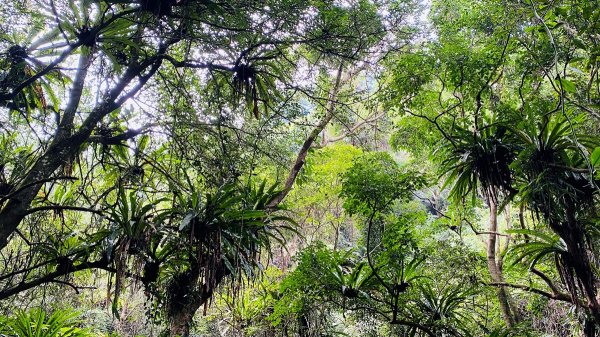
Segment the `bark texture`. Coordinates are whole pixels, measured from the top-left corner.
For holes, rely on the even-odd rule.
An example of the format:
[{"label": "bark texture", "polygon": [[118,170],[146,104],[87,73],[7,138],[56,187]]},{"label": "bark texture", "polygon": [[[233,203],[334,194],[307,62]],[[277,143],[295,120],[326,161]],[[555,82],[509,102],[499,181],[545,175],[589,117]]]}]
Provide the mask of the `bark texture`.
[{"label": "bark texture", "polygon": [[[487,263],[491,278],[494,283],[503,284],[504,281],[501,267],[496,258],[497,253],[498,233],[497,201],[490,198],[489,203],[490,212],[489,219],[489,237],[487,243]],[[505,286],[497,286],[497,294],[504,321],[508,327],[512,327],[517,323],[516,321],[515,314],[511,308],[509,295]]]}]

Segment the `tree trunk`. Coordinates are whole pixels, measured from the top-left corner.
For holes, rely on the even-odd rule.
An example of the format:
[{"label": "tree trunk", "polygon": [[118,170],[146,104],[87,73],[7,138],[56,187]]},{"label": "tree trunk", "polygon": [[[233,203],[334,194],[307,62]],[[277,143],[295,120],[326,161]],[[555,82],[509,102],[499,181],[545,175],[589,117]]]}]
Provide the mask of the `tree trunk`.
[{"label": "tree trunk", "polygon": [[[177,276],[177,280],[170,296],[169,302],[167,303],[168,323],[167,335],[171,337],[185,337],[189,336],[192,323],[195,314],[199,308],[207,303],[213,294],[214,288],[222,282],[224,278],[232,273],[220,262],[215,275],[214,283],[203,283],[199,285],[200,279],[200,267],[193,268],[189,273]],[[181,289],[191,289],[185,293],[182,293]],[[172,296],[176,293],[177,297]]]},{"label": "tree trunk", "polygon": [[289,173],[283,188],[281,192],[268,204],[268,208],[274,208],[279,205],[291,190],[297,177],[305,162],[308,152],[316,139],[335,115],[336,100],[342,83],[342,75],[344,68],[344,62],[341,62],[338,68],[334,85],[330,91],[328,99],[329,99],[325,115],[314,128],[311,132],[298,153],[296,160]]},{"label": "tree trunk", "polygon": [[[497,201],[490,197],[488,201],[490,207],[489,224],[489,232],[490,232],[487,244],[487,261],[488,267],[492,281],[497,284],[501,284],[504,283],[502,272],[496,259],[497,234],[498,230],[497,215]],[[506,287],[502,286],[497,286],[497,295],[504,320],[508,327],[513,327],[516,323],[515,318],[511,310],[509,296]]]},{"label": "tree trunk", "polygon": [[310,329],[306,315],[307,314],[302,313],[298,319],[298,333],[300,337],[309,337],[310,335]]},{"label": "tree trunk", "polygon": [[189,336],[191,326],[195,313],[200,307],[203,303],[203,301],[197,300],[192,300],[181,307],[180,310],[174,313],[171,313],[168,321],[169,327],[169,331],[168,335],[171,337],[185,337]]},{"label": "tree trunk", "polygon": [[596,324],[593,318],[586,316],[583,323],[583,328],[581,332],[581,336],[584,337],[596,337]]},{"label": "tree trunk", "polygon": [[[567,204],[565,209],[566,213],[566,222],[561,224],[554,221],[550,223],[551,227],[563,240],[567,247],[567,252],[566,261],[567,267],[571,269],[578,282],[584,297],[587,301],[587,308],[596,324],[600,326],[600,304],[597,297],[598,292],[597,288],[596,279],[589,257],[585,241],[586,240],[584,230],[582,226],[575,216],[575,208],[573,204]],[[576,295],[576,289],[570,289],[576,304],[577,302]],[[578,285],[574,284],[569,287],[575,287]]]},{"label": "tree trunk", "polygon": [[[85,79],[88,69],[79,69],[74,85],[70,93],[69,103],[55,136],[46,150],[35,162],[15,189],[12,195],[0,209],[0,250],[8,244],[8,239],[28,213],[28,209],[43,185],[65,161],[72,157],[89,138],[97,124],[102,118],[119,107],[129,98],[138,92],[141,88],[163,63],[161,58],[151,58],[141,66],[131,66],[124,73],[120,80],[112,89],[107,92],[106,99],[93,109],[76,132],[72,131],[72,118],[79,105]],[[129,84],[147,68],[150,68],[147,74],[140,78],[137,86],[124,94]],[[164,53],[166,46],[159,48],[159,54]],[[84,58],[81,64],[88,64],[89,60]]]}]

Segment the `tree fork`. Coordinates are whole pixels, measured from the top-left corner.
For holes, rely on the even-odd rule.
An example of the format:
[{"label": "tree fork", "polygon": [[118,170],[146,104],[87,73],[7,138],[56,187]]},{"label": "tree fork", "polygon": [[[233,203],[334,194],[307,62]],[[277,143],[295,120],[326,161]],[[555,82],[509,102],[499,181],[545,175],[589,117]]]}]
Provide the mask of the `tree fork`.
[{"label": "tree fork", "polygon": [[[87,141],[96,125],[102,118],[119,107],[124,101],[137,93],[141,88],[158,69],[162,63],[162,57],[151,57],[141,65],[129,67],[115,87],[110,91],[103,103],[96,107],[90,114],[76,133],[69,135],[66,129],[62,129],[69,121],[63,117],[55,136],[48,149],[36,162],[16,189],[21,191],[12,196],[0,211],[0,251],[8,244],[8,239],[26,215],[27,211],[41,187],[44,183],[31,184],[36,181],[46,181],[64,162],[65,158],[69,158],[72,154],[78,151],[81,145]],[[139,75],[140,83],[125,95],[119,98],[128,85]],[[76,81],[73,88],[70,103],[75,99],[80,100],[80,95]],[[162,46],[157,53],[161,56],[166,50],[167,46]],[[140,76],[147,67],[151,67],[147,74]],[[81,73],[86,75],[87,71]]]}]

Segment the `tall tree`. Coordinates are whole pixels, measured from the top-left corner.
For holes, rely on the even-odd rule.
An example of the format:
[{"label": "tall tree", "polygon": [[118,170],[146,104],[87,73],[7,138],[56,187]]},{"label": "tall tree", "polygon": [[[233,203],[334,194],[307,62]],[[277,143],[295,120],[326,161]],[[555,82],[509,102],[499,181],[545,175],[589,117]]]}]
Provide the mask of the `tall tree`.
[{"label": "tall tree", "polygon": [[[273,241],[282,240],[276,227],[278,206],[292,187],[293,178],[275,198],[256,197],[251,203],[249,186],[256,167],[287,164],[287,155],[295,150],[281,140],[303,128],[289,130],[288,121],[303,124],[317,120],[306,105],[322,106],[329,116],[316,125],[322,129],[334,116],[340,84],[327,75],[332,68],[343,74],[361,62],[372,62],[398,46],[385,43],[385,39],[406,42],[413,30],[403,21],[412,4],[382,3],[388,9],[383,13],[372,2],[298,1],[224,2],[186,1],[51,1],[12,3],[3,13],[23,16],[30,25],[3,29],[0,90],[2,153],[0,165],[0,245],[6,265],[0,277],[2,299],[52,282],[78,287],[68,276],[81,270],[103,270],[113,275],[113,309],[119,312],[119,297],[128,278],[140,281],[165,311],[171,335],[187,335],[195,311],[210,300],[214,290],[226,277],[236,277],[258,265],[260,253]],[[316,138],[318,130],[305,141],[304,157]],[[187,288],[191,295],[182,299],[174,295]],[[135,268],[142,266],[144,272],[136,277]],[[327,80],[316,82],[318,73]],[[195,194],[195,202],[185,200]],[[232,215],[228,207],[240,211]]]}]

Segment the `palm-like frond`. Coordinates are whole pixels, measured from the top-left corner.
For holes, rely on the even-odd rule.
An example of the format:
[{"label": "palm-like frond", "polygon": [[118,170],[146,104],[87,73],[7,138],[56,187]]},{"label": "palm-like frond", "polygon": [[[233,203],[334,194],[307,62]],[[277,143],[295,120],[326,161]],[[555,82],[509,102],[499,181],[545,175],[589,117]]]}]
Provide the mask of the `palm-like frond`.
[{"label": "palm-like frond", "polygon": [[369,281],[373,276],[373,272],[365,261],[362,261],[351,267],[336,264],[331,266],[327,271],[332,279],[336,282],[335,287],[339,289],[342,295],[349,298],[354,298],[364,291]]},{"label": "palm-like frond", "polygon": [[126,193],[124,188],[120,187],[118,193],[117,204],[107,212],[109,221],[111,221],[115,227],[115,231],[126,240],[141,241],[145,241],[148,231],[152,229],[149,219],[155,207],[161,200],[150,202],[141,199],[136,191],[130,191]]},{"label": "palm-like frond", "polygon": [[489,124],[477,131],[471,131],[456,126],[451,140],[445,147],[446,158],[442,164],[442,169],[446,176],[444,187],[452,184],[451,197],[462,199],[471,193],[474,201],[479,187],[486,197],[496,199],[498,193],[503,192],[509,194],[514,192],[512,185],[512,171],[510,167],[516,156],[516,146],[506,140],[507,129],[501,124]]},{"label": "palm-like frond", "polygon": [[58,310],[49,315],[41,309],[37,308],[29,311],[17,311],[13,318],[8,318],[5,325],[0,330],[1,333],[6,333],[11,336],[20,337],[80,337],[93,336],[86,330],[78,327],[79,322],[77,318],[78,313],[71,310]]},{"label": "palm-like frond", "polygon": [[511,129],[516,141],[520,143],[523,149],[513,166],[517,173],[521,199],[530,205],[533,210],[542,215],[547,219],[552,218],[560,222],[564,217],[564,208],[569,205],[590,205],[597,191],[591,172],[586,172],[587,167],[587,159],[593,150],[599,144],[600,139],[592,136],[581,136],[573,133],[573,128],[583,122],[575,117],[570,119],[562,115],[553,115],[540,117],[530,116],[521,123],[518,128]]},{"label": "palm-like frond", "polygon": [[260,258],[261,253],[270,254],[272,242],[285,244],[285,231],[295,231],[295,222],[287,216],[278,214],[278,210],[268,209],[267,205],[279,193],[274,186],[266,188],[266,181],[256,185],[241,187],[235,184],[228,184],[211,193],[194,192],[185,197],[179,196],[181,206],[172,213],[181,217],[177,232],[173,233],[171,245],[175,248],[169,252],[170,256],[162,270],[169,270],[167,293],[168,306],[186,304],[193,296],[187,294],[211,293],[225,277],[230,276],[234,282],[230,288],[234,293],[240,289],[234,285],[254,279],[261,269]]},{"label": "palm-like frond", "polygon": [[468,333],[468,331],[463,325],[470,320],[467,312],[463,306],[468,299],[472,298],[475,293],[473,289],[465,287],[461,285],[448,285],[438,291],[428,283],[421,283],[418,288],[420,291],[420,297],[417,306],[424,315],[424,319],[434,326],[438,326],[442,330],[447,329],[454,330],[455,327]]},{"label": "palm-like frond", "polygon": [[557,235],[544,233],[538,230],[520,229],[508,230],[509,233],[523,235],[527,237],[527,241],[511,246],[506,254],[512,265],[519,263],[526,260],[529,264],[530,269],[535,267],[538,262],[547,256],[553,256],[556,260],[568,252],[566,245]]}]

